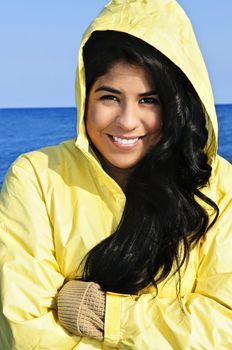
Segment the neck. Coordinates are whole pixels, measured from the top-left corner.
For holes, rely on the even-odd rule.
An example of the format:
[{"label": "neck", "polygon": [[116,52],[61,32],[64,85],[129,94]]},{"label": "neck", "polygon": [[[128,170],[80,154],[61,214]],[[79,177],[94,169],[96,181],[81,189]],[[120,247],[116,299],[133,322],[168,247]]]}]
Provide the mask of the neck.
[{"label": "neck", "polygon": [[118,168],[109,163],[105,160],[101,159],[101,163],[104,169],[107,173],[110,176],[115,180],[122,189],[125,193],[125,191],[128,181],[130,175],[133,170],[133,168],[126,169],[120,168]]},{"label": "neck", "polygon": [[125,191],[128,181],[130,175],[134,169],[134,167],[130,168],[119,168],[113,165],[104,158],[102,156],[98,150],[97,150],[93,144],[92,143],[91,147],[95,154],[99,160],[103,168],[108,175],[113,178],[122,189],[125,193]]}]

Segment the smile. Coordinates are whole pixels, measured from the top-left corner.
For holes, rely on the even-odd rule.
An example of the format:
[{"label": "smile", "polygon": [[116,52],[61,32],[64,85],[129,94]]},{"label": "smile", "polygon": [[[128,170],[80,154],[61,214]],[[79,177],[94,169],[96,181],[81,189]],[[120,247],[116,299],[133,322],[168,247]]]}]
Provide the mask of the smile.
[{"label": "smile", "polygon": [[113,141],[118,143],[121,144],[135,144],[139,139],[139,137],[133,138],[127,139],[129,138],[121,138],[114,136],[112,136]]},{"label": "smile", "polygon": [[137,146],[138,143],[140,143],[143,137],[144,136],[138,137],[134,137],[126,138],[110,135],[108,135],[108,136],[113,144],[119,148],[122,149],[129,150],[136,146]]}]

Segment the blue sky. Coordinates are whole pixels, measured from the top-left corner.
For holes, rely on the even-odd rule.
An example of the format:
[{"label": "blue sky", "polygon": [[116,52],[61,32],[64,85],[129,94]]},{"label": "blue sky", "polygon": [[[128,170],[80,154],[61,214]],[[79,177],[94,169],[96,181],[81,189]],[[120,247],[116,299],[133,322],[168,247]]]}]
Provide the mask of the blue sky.
[{"label": "blue sky", "polygon": [[[63,107],[75,105],[74,92],[74,84],[77,59],[77,53],[82,34],[90,22],[108,1],[104,0],[43,0],[37,1],[25,0],[15,1],[17,0],[6,1],[0,0],[0,41],[1,45],[0,64],[0,108],[9,107]],[[231,43],[232,29],[231,15],[232,11],[232,0],[178,0],[190,17],[209,72],[210,79],[212,84],[216,103],[232,103],[232,47]]]}]

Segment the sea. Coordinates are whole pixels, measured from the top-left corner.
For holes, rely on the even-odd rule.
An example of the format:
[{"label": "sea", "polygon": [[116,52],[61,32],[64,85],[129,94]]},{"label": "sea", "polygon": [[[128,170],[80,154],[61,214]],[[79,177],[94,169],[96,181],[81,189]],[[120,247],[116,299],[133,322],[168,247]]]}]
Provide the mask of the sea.
[{"label": "sea", "polygon": [[[0,109],[0,188],[5,175],[12,162],[21,154],[46,146],[58,144],[65,140],[75,137],[76,133],[76,117],[77,113],[75,108],[30,108],[8,109]],[[232,104],[221,104],[216,106],[219,125],[219,144],[218,153],[232,163]]]}]

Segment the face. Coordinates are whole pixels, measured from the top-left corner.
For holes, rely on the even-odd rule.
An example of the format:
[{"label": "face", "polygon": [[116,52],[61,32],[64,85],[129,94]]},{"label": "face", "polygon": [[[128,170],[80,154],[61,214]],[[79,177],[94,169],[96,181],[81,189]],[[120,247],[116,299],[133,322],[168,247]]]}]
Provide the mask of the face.
[{"label": "face", "polygon": [[128,170],[132,169],[146,154],[154,144],[158,142],[161,136],[162,124],[162,108],[158,94],[147,73],[143,68],[125,63],[117,63],[104,75],[98,78],[90,89],[86,119],[86,126],[88,135],[92,142],[100,153],[106,163],[111,169],[118,168]]}]

